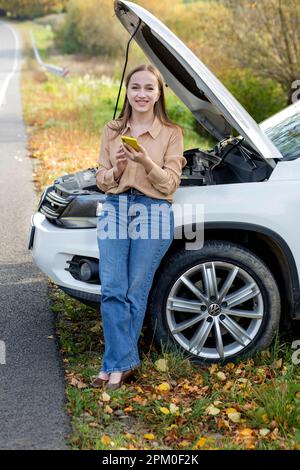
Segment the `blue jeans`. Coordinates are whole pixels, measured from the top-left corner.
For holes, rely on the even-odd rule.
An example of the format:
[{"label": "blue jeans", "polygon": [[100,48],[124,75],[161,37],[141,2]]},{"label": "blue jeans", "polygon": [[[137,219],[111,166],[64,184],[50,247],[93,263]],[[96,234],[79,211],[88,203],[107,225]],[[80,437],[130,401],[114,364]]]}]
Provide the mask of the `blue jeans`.
[{"label": "blue jeans", "polygon": [[148,295],[150,291],[155,273],[163,257],[170,246],[174,237],[174,215],[171,203],[163,199],[157,199],[137,194],[108,194],[103,204],[97,225],[97,239],[99,250],[99,273],[102,291],[101,302],[101,312],[105,344],[105,350],[102,362],[101,371],[105,372],[122,371],[132,369],[140,364],[138,348],[138,342],[142,327],[147,306]]}]

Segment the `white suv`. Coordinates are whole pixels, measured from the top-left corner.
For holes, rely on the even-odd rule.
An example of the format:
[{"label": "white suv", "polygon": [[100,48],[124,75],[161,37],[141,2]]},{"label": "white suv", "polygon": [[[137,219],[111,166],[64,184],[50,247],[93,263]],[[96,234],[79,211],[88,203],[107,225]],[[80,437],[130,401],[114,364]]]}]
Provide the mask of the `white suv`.
[{"label": "white suv", "polygon": [[[184,154],[188,162],[183,171],[180,186],[174,195],[175,235],[173,242],[156,273],[148,300],[146,318],[150,319],[157,342],[178,347],[199,363],[231,361],[269,346],[279,326],[280,319],[287,322],[300,318],[300,252],[298,212],[300,205],[300,102],[295,103],[264,122],[259,126],[221,83],[189,49],[162,23],[146,10],[131,2],[115,1],[116,16],[137,42],[154,65],[160,70],[167,84],[190,110],[196,118],[218,141],[212,150],[187,149]],[[97,214],[106,196],[96,185],[94,167],[85,171],[63,176],[45,189],[36,212],[32,219],[29,247],[36,263],[62,290],[81,301],[99,308],[101,297],[98,250],[96,234]],[[190,204],[202,204],[204,219],[186,224],[180,207]],[[204,244],[202,248],[188,250],[186,243],[195,229],[204,230]],[[231,133],[233,127],[240,136],[233,138]]]}]

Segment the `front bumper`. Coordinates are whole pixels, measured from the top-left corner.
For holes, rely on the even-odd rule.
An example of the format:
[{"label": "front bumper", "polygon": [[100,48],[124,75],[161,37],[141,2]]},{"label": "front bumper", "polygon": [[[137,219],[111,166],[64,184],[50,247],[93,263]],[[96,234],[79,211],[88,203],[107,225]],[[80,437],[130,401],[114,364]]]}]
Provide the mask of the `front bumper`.
[{"label": "front bumper", "polygon": [[91,284],[77,280],[67,270],[69,266],[68,261],[71,261],[74,256],[79,256],[93,258],[99,261],[99,252],[97,244],[97,239],[96,228],[82,229],[67,229],[56,226],[48,221],[44,215],[36,211],[31,220],[31,227],[28,240],[28,248],[32,250],[32,255],[36,264],[54,283],[63,288],[75,290],[87,294],[91,294],[93,299],[101,295],[101,286],[98,284]]}]

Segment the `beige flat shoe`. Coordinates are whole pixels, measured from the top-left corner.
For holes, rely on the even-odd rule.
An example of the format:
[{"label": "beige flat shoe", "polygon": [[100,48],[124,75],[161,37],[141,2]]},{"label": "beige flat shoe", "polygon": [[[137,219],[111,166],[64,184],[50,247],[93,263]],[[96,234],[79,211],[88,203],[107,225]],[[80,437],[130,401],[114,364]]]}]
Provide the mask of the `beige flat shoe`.
[{"label": "beige flat shoe", "polygon": [[99,377],[97,377],[91,384],[90,382],[90,386],[94,388],[98,388],[103,386],[108,382],[109,378],[107,379],[103,379]]},{"label": "beige flat shoe", "polygon": [[125,382],[129,381],[129,379],[132,379],[136,372],[136,369],[131,369],[133,370],[123,371],[119,382],[113,383],[106,382],[106,389],[113,391],[121,387]]}]

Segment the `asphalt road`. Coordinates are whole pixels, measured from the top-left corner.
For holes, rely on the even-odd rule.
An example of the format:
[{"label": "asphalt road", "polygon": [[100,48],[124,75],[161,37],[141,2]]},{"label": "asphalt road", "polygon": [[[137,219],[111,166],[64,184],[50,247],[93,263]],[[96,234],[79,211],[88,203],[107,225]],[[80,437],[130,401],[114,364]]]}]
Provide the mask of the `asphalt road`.
[{"label": "asphalt road", "polygon": [[50,309],[47,293],[47,279],[36,267],[27,248],[27,241],[31,216],[36,208],[37,201],[32,180],[32,165],[26,150],[26,128],[23,121],[19,86],[21,61],[21,39],[16,29],[4,22],[0,22],[0,449],[67,449],[66,438],[70,430],[69,418],[65,411],[64,380],[62,364],[56,340],[47,338],[54,335],[54,316]]}]

